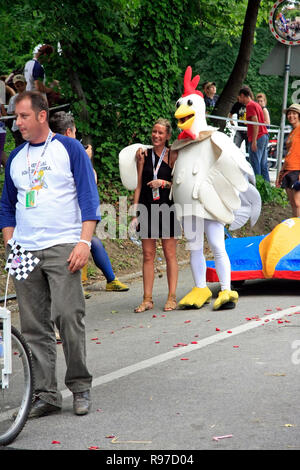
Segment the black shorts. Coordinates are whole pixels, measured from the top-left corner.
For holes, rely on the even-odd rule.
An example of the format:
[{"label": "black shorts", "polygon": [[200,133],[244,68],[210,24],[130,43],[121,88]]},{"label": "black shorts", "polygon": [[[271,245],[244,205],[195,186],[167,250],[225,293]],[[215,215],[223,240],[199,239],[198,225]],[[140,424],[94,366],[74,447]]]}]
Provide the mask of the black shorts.
[{"label": "black shorts", "polygon": [[283,179],[281,184],[281,188],[288,189],[292,189],[293,184],[298,181],[300,181],[300,171],[298,170],[294,170],[296,171],[291,171],[286,174]]}]

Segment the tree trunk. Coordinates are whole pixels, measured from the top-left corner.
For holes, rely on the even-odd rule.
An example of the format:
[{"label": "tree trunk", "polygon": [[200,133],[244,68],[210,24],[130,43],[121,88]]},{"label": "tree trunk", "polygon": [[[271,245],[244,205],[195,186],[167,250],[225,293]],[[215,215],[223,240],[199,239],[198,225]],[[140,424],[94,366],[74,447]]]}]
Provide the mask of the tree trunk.
[{"label": "tree trunk", "polygon": [[[252,49],[254,40],[254,36],[258,12],[261,0],[248,0],[248,4],[245,17],[238,56],[230,76],[212,113],[216,115],[227,117],[233,104],[235,101],[241,87],[247,75],[249,66]],[[214,120],[214,126],[218,127],[223,130],[227,121],[219,120]]]},{"label": "tree trunk", "polygon": [[[70,81],[71,86],[73,91],[77,96],[78,97],[78,101],[82,104],[79,116],[81,121],[88,122],[90,121],[90,118],[89,113],[87,109],[87,102],[78,74],[74,69],[69,69],[68,73]],[[84,135],[83,133],[82,138],[83,144],[87,145],[88,144],[92,144],[92,140],[90,135]]]},{"label": "tree trunk", "polygon": [[[70,64],[67,71],[73,93],[77,96],[79,104],[81,102],[81,107],[79,115],[80,120],[88,123],[90,122],[90,118],[88,110],[86,97],[83,89],[81,83],[79,76],[76,70],[76,64],[74,63],[72,64],[71,58],[77,57],[76,53],[68,44],[61,40],[60,44],[63,51],[64,55],[68,56],[68,62]],[[92,137],[89,135],[82,134],[82,143],[85,145],[92,144]]]}]

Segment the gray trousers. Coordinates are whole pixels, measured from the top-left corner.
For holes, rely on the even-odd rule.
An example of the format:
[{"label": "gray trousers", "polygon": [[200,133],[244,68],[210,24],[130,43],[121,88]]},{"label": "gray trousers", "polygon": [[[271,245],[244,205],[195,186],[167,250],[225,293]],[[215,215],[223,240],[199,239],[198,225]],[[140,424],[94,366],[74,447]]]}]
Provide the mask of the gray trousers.
[{"label": "gray trousers", "polygon": [[19,281],[14,279],[20,314],[21,330],[32,352],[34,364],[35,380],[35,395],[48,403],[61,407],[62,401],[61,393],[57,389],[56,366],[56,341],[54,325],[56,325],[61,337],[66,363],[65,385],[74,393],[87,390],[91,388],[92,377],[87,370],[86,359],[85,326],[84,322],[85,308],[85,302],[81,282],[81,272],[71,273],[68,269],[67,260],[74,246],[73,244],[55,245],[50,248],[32,252],[41,260],[26,280]]}]

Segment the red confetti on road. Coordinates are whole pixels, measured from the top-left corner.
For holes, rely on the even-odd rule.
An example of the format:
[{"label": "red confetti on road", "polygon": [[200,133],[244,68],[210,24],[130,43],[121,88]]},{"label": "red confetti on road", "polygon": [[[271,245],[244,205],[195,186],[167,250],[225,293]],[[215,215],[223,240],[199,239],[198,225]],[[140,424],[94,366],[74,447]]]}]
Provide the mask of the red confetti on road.
[{"label": "red confetti on road", "polygon": [[56,440],[54,440],[53,439],[52,444],[61,444],[61,442]]}]

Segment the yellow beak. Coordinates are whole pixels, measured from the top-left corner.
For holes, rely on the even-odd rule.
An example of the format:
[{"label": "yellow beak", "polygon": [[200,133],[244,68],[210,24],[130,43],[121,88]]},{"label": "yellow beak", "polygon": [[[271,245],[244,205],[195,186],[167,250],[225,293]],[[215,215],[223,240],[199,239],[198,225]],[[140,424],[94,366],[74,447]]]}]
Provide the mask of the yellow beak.
[{"label": "yellow beak", "polygon": [[175,112],[175,117],[178,121],[178,127],[183,130],[190,129],[195,119],[195,112],[190,106],[182,104]]}]

